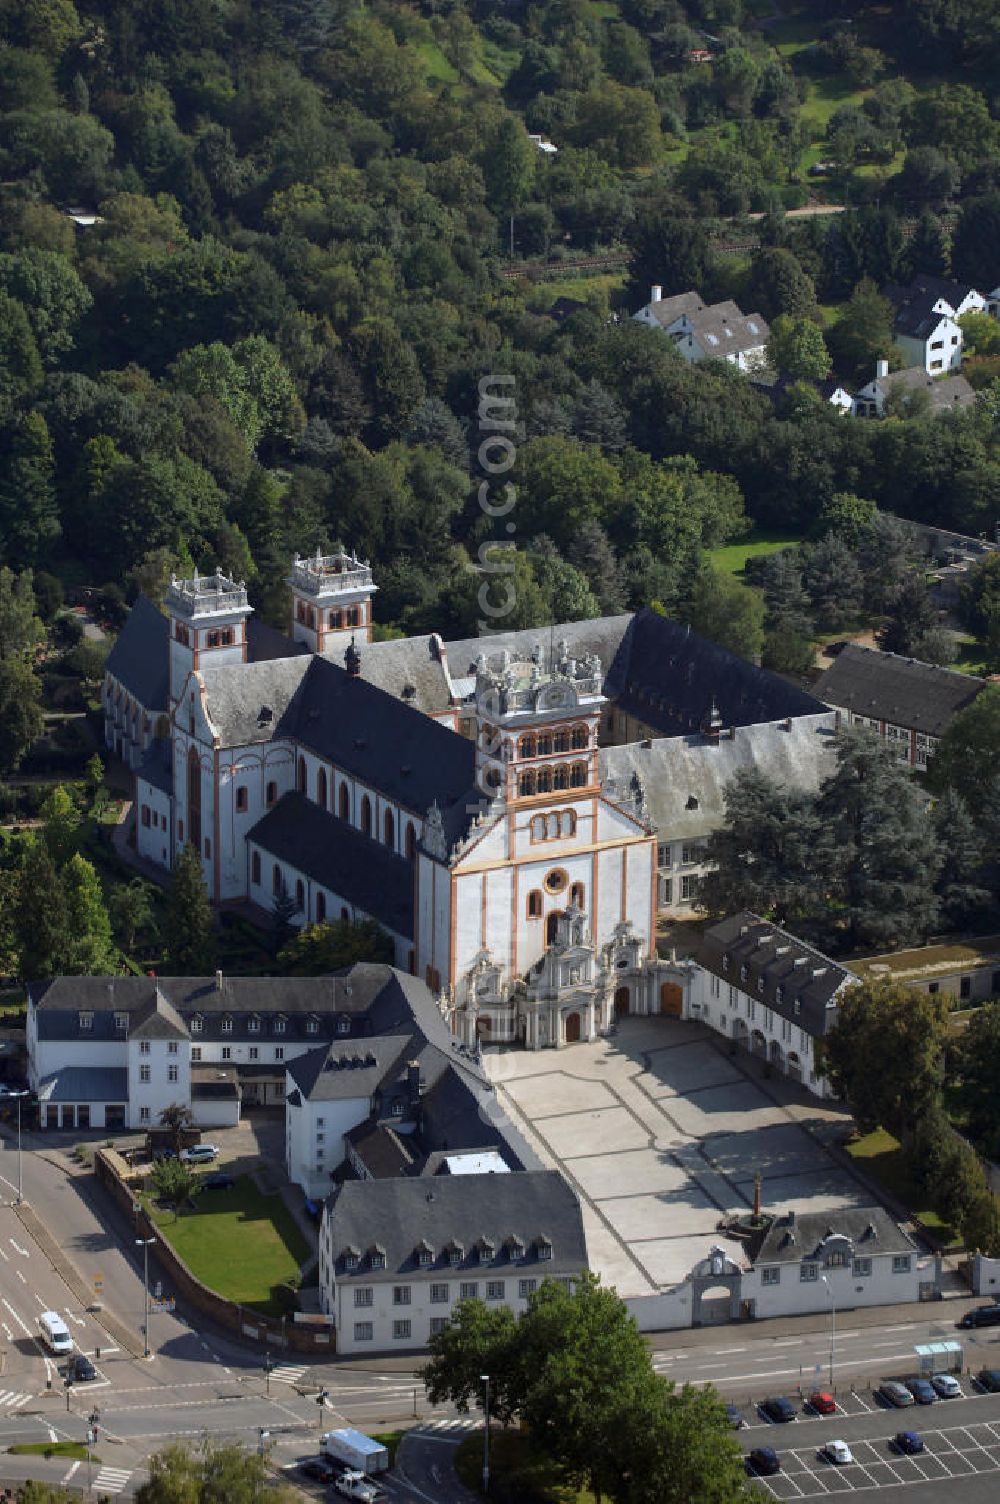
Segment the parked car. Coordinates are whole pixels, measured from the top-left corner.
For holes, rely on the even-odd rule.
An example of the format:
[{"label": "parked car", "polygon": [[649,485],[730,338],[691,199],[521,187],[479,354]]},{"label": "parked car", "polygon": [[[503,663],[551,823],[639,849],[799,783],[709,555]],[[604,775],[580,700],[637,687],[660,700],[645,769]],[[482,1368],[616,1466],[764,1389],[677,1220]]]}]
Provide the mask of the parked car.
[{"label": "parked car", "polygon": [[981,1306],[968,1311],[962,1316],[957,1325],[961,1329],[965,1329],[995,1325],[1000,1325],[1000,1303],[992,1305]]},{"label": "parked car", "polygon": [[825,1444],[820,1453],[829,1461],[837,1465],[844,1465],[853,1463],[854,1459],[850,1448],[847,1443],[841,1440],[832,1440]]},{"label": "parked car", "polygon": [[209,1162],[215,1159],[219,1152],[218,1147],[210,1143],[202,1143],[181,1151],[180,1157],[183,1162],[192,1163]]},{"label": "parked car", "polygon": [[836,1402],[831,1394],[825,1391],[816,1391],[809,1395],[807,1403],[808,1408],[818,1415],[828,1415],[836,1413],[837,1409]]},{"label": "parked car", "polygon": [[778,1473],[781,1469],[780,1459],[774,1449],[769,1447],[760,1447],[751,1451],[744,1459],[746,1472],[750,1475],[770,1476]]},{"label": "parked car", "polygon": [[914,1455],[925,1451],[925,1445],[921,1436],[913,1431],[908,1430],[897,1433],[890,1444],[892,1450],[905,1455]]},{"label": "parked car", "polygon": [[984,1368],[977,1373],[976,1378],[981,1388],[991,1393],[1000,1392],[1000,1369]]},{"label": "parked car", "polygon": [[963,1392],[958,1381],[951,1373],[937,1373],[932,1376],[930,1381],[937,1394],[943,1398],[963,1397]]},{"label": "parked car", "polygon": [[231,1190],[235,1185],[235,1178],[229,1173],[222,1171],[217,1171],[205,1176],[202,1181],[202,1188],[209,1190]]},{"label": "parked car", "polygon": [[767,1419],[775,1423],[787,1423],[796,1419],[795,1407],[787,1397],[779,1396],[775,1397],[769,1397],[761,1403],[760,1410]]},{"label": "parked car", "polygon": [[914,1404],[914,1396],[904,1384],[894,1380],[886,1380],[879,1386],[877,1393],[886,1403],[897,1408],[904,1408]]},{"label": "parked car", "polygon": [[904,1380],[905,1385],[912,1395],[917,1404],[930,1404],[936,1401],[937,1395],[933,1386],[927,1379],[919,1377],[912,1377]]},{"label": "parked car", "polygon": [[67,1369],[68,1375],[74,1382],[86,1382],[96,1380],[98,1376],[97,1370],[89,1358],[83,1354],[75,1354],[70,1358]]},{"label": "parked car", "polygon": [[745,1424],[745,1420],[741,1409],[736,1404],[726,1404],[726,1411],[729,1424],[733,1429],[741,1429]]},{"label": "parked car", "polygon": [[299,1472],[304,1476],[327,1485],[331,1483],[339,1476],[341,1469],[324,1456],[313,1456],[301,1460],[297,1465]]}]

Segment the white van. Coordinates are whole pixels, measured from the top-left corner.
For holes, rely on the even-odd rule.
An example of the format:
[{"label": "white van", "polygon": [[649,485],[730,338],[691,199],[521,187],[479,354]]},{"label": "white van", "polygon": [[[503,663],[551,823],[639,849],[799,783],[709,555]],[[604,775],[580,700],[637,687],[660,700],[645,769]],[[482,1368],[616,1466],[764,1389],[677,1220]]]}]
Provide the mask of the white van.
[{"label": "white van", "polygon": [[47,1311],[41,1313],[38,1319],[40,1333],[43,1341],[50,1351],[57,1355],[65,1355],[72,1352],[74,1344],[68,1327],[56,1311]]}]

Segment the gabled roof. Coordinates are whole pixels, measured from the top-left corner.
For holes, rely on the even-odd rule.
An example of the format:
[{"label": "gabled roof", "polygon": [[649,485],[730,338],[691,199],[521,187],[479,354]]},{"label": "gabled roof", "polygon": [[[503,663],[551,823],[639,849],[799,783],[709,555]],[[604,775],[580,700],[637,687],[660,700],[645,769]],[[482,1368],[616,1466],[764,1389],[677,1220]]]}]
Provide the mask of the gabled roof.
[{"label": "gabled roof", "polygon": [[857,980],[851,971],[780,928],[747,910],[705,928],[697,958],[699,966],[767,1006],[815,1038],[824,1036],[833,1026],[837,1018],[836,995],[843,985]]},{"label": "gabled roof", "polygon": [[934,736],[941,736],[956,714],[975,699],[985,686],[984,679],[851,643],[841,651],[816,682],[815,691],[830,705],[857,715],[886,722]]},{"label": "gabled roof", "polygon": [[188,1038],[188,1030],[177,1011],[157,988],[154,995],[141,1004],[131,1015],[129,1027],[129,1037],[150,1040]]},{"label": "gabled roof", "polygon": [[755,1266],[816,1260],[822,1263],[824,1243],[829,1239],[847,1238],[852,1245],[855,1257],[919,1253],[919,1248],[881,1206],[863,1206],[859,1207],[836,1207],[829,1211],[814,1213],[791,1213],[775,1219],[759,1246],[753,1261]]},{"label": "gabled roof", "polygon": [[[448,1244],[461,1245],[463,1267],[481,1269],[484,1275],[526,1272],[540,1279],[555,1268],[564,1274],[583,1271],[587,1258],[580,1202],[558,1171],[540,1171],[501,1175],[411,1177],[345,1182],[329,1200],[325,1210],[338,1277],[370,1283],[374,1277],[368,1258],[362,1258],[354,1270],[345,1269],[342,1253],[349,1248],[369,1250],[376,1246],[386,1254],[382,1278],[420,1269],[417,1250],[422,1241],[433,1251],[430,1269],[448,1267]],[[493,1256],[483,1263],[476,1254],[484,1239],[492,1245]],[[551,1259],[539,1259],[539,1246],[550,1245]],[[523,1246],[523,1258],[515,1258],[514,1238]]]},{"label": "gabled roof", "polygon": [[38,1090],[39,1101],[44,1103],[73,1102],[83,1103],[100,1102],[122,1104],[128,1102],[128,1072],[126,1068],[101,1066],[91,1067],[73,1065],[64,1067],[40,1082]]},{"label": "gabled roof", "polygon": [[710,306],[688,316],[694,338],[708,356],[721,358],[764,346],[770,335],[769,325],[759,312],[744,315],[734,303],[724,303]]},{"label": "gabled roof", "polygon": [[286,1065],[288,1072],[305,1100],[328,1101],[371,1097],[411,1049],[411,1038],[407,1035],[393,1035],[354,1041],[334,1042],[298,1056]]},{"label": "gabled roof", "polygon": [[347,1131],[344,1137],[373,1180],[406,1175],[412,1171],[415,1161],[412,1149],[390,1125],[370,1119]]},{"label": "gabled roof", "polygon": [[647,303],[641,311],[650,313],[657,323],[664,327],[676,322],[683,314],[692,315],[701,311],[706,306],[700,294],[694,290],[691,290]]},{"label": "gabled roof", "polygon": [[908,285],[889,283],[882,292],[898,311],[908,306],[916,309],[928,317],[932,314],[934,304],[942,300],[951,310],[957,310],[966,298],[978,291],[970,284],[925,273],[918,273]]},{"label": "gabled roof", "polygon": [[168,698],[169,621],[145,595],[139,594],[106,661],[105,672],[112,676],[147,710],[154,713],[166,713]]},{"label": "gabled roof", "polygon": [[414,865],[383,845],[317,805],[303,794],[294,792],[285,795],[247,832],[247,839],[269,856],[286,863],[348,903],[375,918],[395,933],[411,939],[413,934]]}]

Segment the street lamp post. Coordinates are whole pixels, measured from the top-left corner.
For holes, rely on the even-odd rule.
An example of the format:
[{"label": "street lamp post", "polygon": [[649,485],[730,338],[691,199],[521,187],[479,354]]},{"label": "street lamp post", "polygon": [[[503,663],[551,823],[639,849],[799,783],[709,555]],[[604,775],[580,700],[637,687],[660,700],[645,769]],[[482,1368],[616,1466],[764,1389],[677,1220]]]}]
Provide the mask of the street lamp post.
[{"label": "street lamp post", "polygon": [[29,1094],[26,1090],[22,1090],[8,1094],[17,1099],[17,1186],[16,1205],[21,1205],[23,1200],[22,1185],[22,1126],[21,1109],[22,1099]]},{"label": "street lamp post", "polygon": [[482,1474],[484,1495],[489,1494],[490,1465],[489,1458],[490,1426],[490,1413],[489,1409],[490,1389],[490,1378],[489,1374],[482,1374],[481,1379],[484,1386],[484,1415],[485,1419],[483,1465]]},{"label": "street lamp post", "polygon": [[836,1311],[834,1294],[831,1282],[824,1274],[821,1278],[826,1287],[830,1300],[831,1323],[830,1330],[829,1377],[831,1393],[834,1386],[834,1364],[836,1321]]},{"label": "street lamp post", "polygon": [[319,1409],[319,1423],[321,1436],[324,1419],[324,1407],[329,1396],[328,1391],[324,1388],[320,1388],[316,1398]]},{"label": "street lamp post", "polygon": [[144,1300],[144,1323],[143,1327],[144,1347],[143,1357],[147,1358],[151,1356],[149,1340],[149,1314],[148,1248],[156,1242],[155,1237],[145,1238],[135,1238],[135,1245],[143,1248]]},{"label": "street lamp post", "polygon": [[268,1398],[270,1393],[270,1378],[272,1369],[274,1365],[270,1354],[265,1354],[263,1365],[265,1374],[266,1392]]}]

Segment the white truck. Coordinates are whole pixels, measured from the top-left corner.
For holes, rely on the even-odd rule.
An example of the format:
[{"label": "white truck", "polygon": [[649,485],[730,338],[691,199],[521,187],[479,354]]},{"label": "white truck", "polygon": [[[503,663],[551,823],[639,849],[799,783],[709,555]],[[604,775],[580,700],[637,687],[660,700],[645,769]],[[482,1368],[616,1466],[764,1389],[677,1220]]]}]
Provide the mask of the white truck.
[{"label": "white truck", "polygon": [[350,1469],[365,1475],[374,1475],[389,1469],[389,1453],[386,1447],[354,1428],[343,1428],[324,1433],[322,1440],[322,1450],[325,1455],[344,1464]]},{"label": "white truck", "polygon": [[377,1504],[384,1499],[384,1493],[363,1473],[356,1470],[348,1470],[332,1481],[332,1487],[344,1497],[361,1501],[361,1504]]}]

